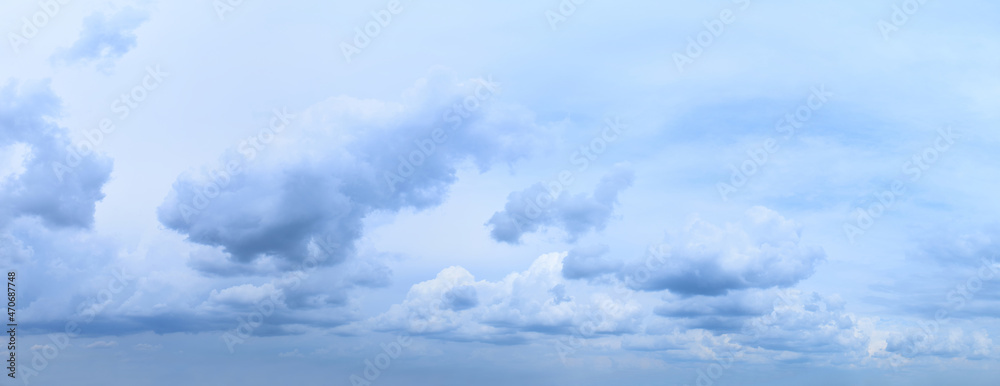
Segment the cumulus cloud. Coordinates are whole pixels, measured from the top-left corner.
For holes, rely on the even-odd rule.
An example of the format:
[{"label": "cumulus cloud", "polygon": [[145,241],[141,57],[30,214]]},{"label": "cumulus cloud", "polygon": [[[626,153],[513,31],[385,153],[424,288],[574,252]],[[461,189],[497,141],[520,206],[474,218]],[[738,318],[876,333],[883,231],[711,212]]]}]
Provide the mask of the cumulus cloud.
[{"label": "cumulus cloud", "polygon": [[597,246],[579,247],[575,248],[569,252],[563,263],[563,276],[568,279],[587,279],[596,277],[604,274],[618,272],[624,264],[619,260],[613,260],[606,257],[609,252],[608,245],[595,245]]},{"label": "cumulus cloud", "polygon": [[[633,350],[683,352],[682,358],[701,357],[705,352],[744,351],[790,361],[805,355],[828,355],[838,357],[867,357],[875,322],[850,314],[839,297],[779,288],[790,286],[809,276],[825,254],[820,249],[800,246],[798,225],[763,207],[750,208],[743,223],[719,228],[697,220],[674,242],[663,245],[661,265],[645,276],[654,283],[644,287],[635,274],[639,266],[610,259],[607,245],[579,247],[569,252],[541,255],[527,271],[512,273],[499,282],[478,281],[462,267],[445,268],[435,279],[413,285],[404,301],[370,321],[380,331],[399,331],[446,340],[469,340],[505,344],[521,343],[541,335],[579,335],[584,326],[593,333],[587,337],[617,337],[618,344]],[[649,313],[642,305],[647,293],[662,290],[663,302]],[[685,276],[700,276],[709,283],[692,291]],[[607,281],[581,280],[612,274]]]},{"label": "cumulus cloud", "polygon": [[39,287],[37,291],[22,294],[23,322],[36,328],[48,328],[46,323],[59,324],[55,320],[63,320],[81,303],[79,292],[101,287],[90,274],[81,276],[81,272],[94,272],[107,265],[114,255],[114,249],[109,242],[86,232],[92,227],[97,202],[105,198],[102,189],[110,177],[111,161],[94,153],[96,149],[73,145],[67,130],[54,123],[62,114],[59,100],[46,83],[9,83],[0,87],[0,151],[6,152],[2,158],[0,182],[0,261],[19,272],[20,279],[29,282],[52,282],[60,285]]},{"label": "cumulus cloud", "polygon": [[773,308],[763,315],[748,320],[744,332],[747,340],[746,345],[775,351],[808,352],[822,353],[827,352],[847,352],[856,355],[867,355],[869,339],[874,331],[874,319],[860,319],[852,313],[846,311],[844,301],[837,296],[824,296],[818,293],[791,290],[777,292],[777,298],[772,302]]},{"label": "cumulus cloud", "polygon": [[792,289],[748,289],[721,296],[698,296],[684,297],[668,295],[654,312],[663,318],[649,323],[643,333],[629,336],[623,341],[623,346],[632,350],[684,352],[683,356],[695,356],[701,359],[713,359],[723,356],[744,360],[759,359],[783,362],[804,360],[810,357],[814,360],[855,362],[872,355],[872,338],[876,333],[876,319],[858,317],[846,311],[844,302],[837,296],[824,296],[814,292],[804,292]]},{"label": "cumulus cloud", "polygon": [[[87,327],[86,335],[116,335],[150,331],[159,333],[232,330],[237,317],[267,302],[274,310],[253,333],[257,335],[295,334],[317,328],[334,328],[359,319],[361,306],[351,292],[360,287],[382,287],[390,284],[391,270],[369,251],[355,252],[353,243],[360,235],[362,218],[374,211],[390,212],[404,208],[426,209],[441,202],[455,178],[457,164],[470,161],[483,171],[499,162],[509,164],[525,156],[532,133],[538,129],[527,111],[478,97],[492,97],[488,90],[497,86],[483,79],[460,83],[438,71],[406,93],[399,104],[336,97],[298,114],[296,132],[291,128],[249,157],[235,149],[230,153],[243,157],[245,169],[223,187],[220,195],[186,219],[181,208],[201,191],[204,176],[196,172],[181,176],[160,209],[160,219],[198,242],[187,265],[207,274],[193,288],[181,287],[159,275],[150,275],[102,307],[102,311]],[[102,290],[71,284],[33,304],[52,311],[34,314],[33,325],[43,331],[55,331],[84,299],[74,298]],[[34,255],[57,256],[62,244],[39,242],[49,236],[15,235],[26,242],[5,244],[21,260]],[[400,173],[400,157],[418,150],[439,126],[448,136],[418,165],[402,165],[415,168],[411,174]],[[444,295],[449,310],[461,311],[478,307],[479,289],[457,287]],[[100,271],[113,255],[103,248],[87,269],[73,260],[59,266],[86,272]],[[82,263],[95,254],[79,252],[72,257]],[[37,228],[18,226],[20,233]],[[19,224],[38,218],[19,218]],[[32,170],[14,175],[21,178]]]},{"label": "cumulus cloud", "polygon": [[[251,334],[255,336],[289,335],[341,326],[361,318],[361,300],[355,293],[365,287],[380,287],[388,284],[391,271],[375,256],[355,256],[334,267],[318,266],[309,270],[287,272],[275,278],[272,271],[244,276],[193,276],[181,262],[165,262],[175,256],[176,250],[151,248],[152,253],[134,252],[148,261],[160,261],[173,268],[161,271],[158,267],[129,268],[119,276],[115,263],[119,246],[100,243],[92,238],[65,232],[55,234],[31,223],[29,218],[15,222],[18,237],[34,247],[35,260],[17,267],[24,282],[56,281],[60,284],[24,293],[24,322],[32,332],[44,333],[64,331],[67,320],[82,325],[82,335],[92,337],[119,336],[151,331],[160,334],[179,332],[193,333],[231,331],[239,325],[238,318],[264,309],[268,312]],[[108,284],[120,276],[126,278],[123,283]]]},{"label": "cumulus cloud", "polygon": [[[309,270],[287,272],[282,276],[261,282],[238,284],[212,290],[204,301],[192,308],[182,304],[174,304],[168,309],[150,313],[147,306],[155,299],[137,299],[138,303],[122,311],[126,313],[142,313],[153,319],[162,320],[179,311],[208,331],[220,328],[213,321],[261,307],[274,308],[274,314],[264,319],[259,333],[271,335],[288,334],[310,328],[339,326],[358,319],[358,299],[350,294],[360,287],[372,288],[388,286],[391,271],[373,256],[354,256],[335,267],[319,266]],[[329,314],[333,308],[337,310],[334,315]]]},{"label": "cumulus cloud", "polygon": [[377,330],[395,331],[441,339],[463,341],[477,341],[501,344],[523,343],[533,336],[558,334],[565,335],[581,334],[578,330],[584,325],[588,325],[586,334],[617,335],[637,330],[643,315],[640,305],[633,299],[615,299],[607,293],[588,291],[584,285],[572,283],[562,276],[565,253],[552,253],[540,256],[526,271],[508,274],[502,281],[476,281],[472,274],[460,267],[450,267],[440,272],[435,279],[413,285],[403,302],[392,306],[388,311],[370,320]]},{"label": "cumulus cloud", "polygon": [[0,150],[5,152],[0,177],[0,261],[12,269],[18,269],[21,280],[32,282],[55,282],[59,286],[46,286],[22,295],[23,321],[38,326],[52,320],[63,320],[81,300],[76,292],[95,287],[94,278],[79,272],[94,272],[107,264],[114,255],[114,249],[107,241],[86,232],[93,225],[96,203],[105,198],[102,189],[110,177],[111,161],[94,153],[95,149],[73,145],[66,130],[54,123],[61,115],[60,102],[47,83],[20,83],[11,82],[0,88]]},{"label": "cumulus cloud", "polygon": [[512,163],[525,156],[540,128],[529,112],[494,101],[499,86],[489,78],[458,82],[444,70],[435,70],[395,103],[339,97],[322,102],[294,117],[292,125],[261,137],[265,143],[242,143],[229,153],[221,165],[236,163],[241,169],[222,178],[208,168],[180,176],[158,211],[160,221],[196,243],[220,247],[236,262],[246,264],[271,256],[282,269],[294,269],[309,256],[324,254],[324,264],[337,264],[354,253],[354,243],[362,235],[362,220],[373,211],[393,212],[405,208],[424,209],[439,205],[456,179],[456,166],[469,159],[483,171],[498,163]]},{"label": "cumulus cloud", "polygon": [[475,287],[468,285],[464,285],[452,288],[445,293],[444,296],[445,301],[442,306],[447,309],[456,311],[460,311],[474,307],[478,305],[479,301]]},{"label": "cumulus cloud", "polygon": [[570,241],[574,241],[580,236],[590,231],[599,231],[605,228],[612,215],[620,193],[632,185],[635,173],[623,166],[616,166],[614,170],[602,178],[590,198],[583,194],[572,195],[564,191],[557,196],[542,183],[536,184],[522,191],[511,193],[508,198],[503,211],[496,212],[486,224],[491,227],[491,236],[494,240],[516,245],[524,234],[535,232],[544,227],[555,227],[566,232]]},{"label": "cumulus cloud", "polygon": [[284,301],[291,310],[321,310],[331,307],[343,307],[351,304],[350,292],[357,287],[376,288],[387,286],[390,282],[392,271],[373,257],[363,256],[351,258],[335,268],[325,267],[318,269],[299,285],[291,286],[289,280],[279,281],[279,285],[285,295]]},{"label": "cumulus cloud", "polygon": [[148,19],[148,14],[135,8],[126,7],[111,15],[107,15],[101,12],[96,12],[85,18],[83,28],[78,39],[72,46],[62,49],[52,56],[52,61],[72,64],[77,63],[96,62],[99,70],[107,72],[114,66],[114,60],[119,58],[136,46],[138,40],[133,31]]},{"label": "cumulus cloud", "polygon": [[[845,302],[836,295],[830,296],[790,289],[747,289],[720,296],[678,296],[668,294],[652,315],[644,311],[638,292],[616,293],[616,289],[562,278],[560,260],[565,261],[565,254],[554,253],[539,257],[528,270],[511,274],[499,282],[478,281],[462,267],[450,267],[440,272],[436,278],[414,285],[402,303],[392,306],[387,312],[363,323],[380,331],[403,333],[434,339],[483,342],[502,345],[523,344],[549,339],[557,346],[566,339],[585,338],[559,355],[570,354],[588,343],[591,354],[622,349],[644,352],[661,352],[665,357],[686,360],[716,360],[727,355],[743,361],[794,362],[808,361],[839,364],[860,363],[884,359],[891,354],[883,350],[884,342],[872,338],[891,330],[878,330],[877,318],[858,317],[846,310]],[[456,292],[466,294],[466,306],[455,307]]]},{"label": "cumulus cloud", "polygon": [[19,164],[10,168],[16,170],[0,181],[0,229],[16,218],[23,217],[38,217],[48,226],[59,227],[88,228],[92,224],[96,203],[104,198],[102,187],[109,179],[112,165],[110,159],[93,153],[93,148],[75,146],[68,137],[67,131],[52,122],[61,115],[59,99],[52,93],[47,83],[21,85],[13,82],[0,88],[0,148],[9,148],[16,145],[23,149],[24,154],[16,158]]},{"label": "cumulus cloud", "polygon": [[817,265],[825,259],[825,254],[821,248],[803,245],[800,240],[800,226],[769,209],[757,206],[748,210],[742,222],[737,224],[727,224],[721,227],[696,218],[686,226],[680,234],[668,238],[658,261],[629,264],[623,271],[622,277],[626,280],[631,288],[648,291],[668,290],[680,295],[721,295],[733,290],[752,288],[788,287],[812,275]]},{"label": "cumulus cloud", "polygon": [[730,292],[727,296],[712,296],[698,295],[686,297],[673,295],[667,295],[669,300],[654,309],[655,314],[680,320],[689,328],[696,328],[719,332],[738,332],[742,330],[746,321],[750,318],[760,316],[772,311],[774,303],[778,298],[778,291],[748,290]]},{"label": "cumulus cloud", "polygon": [[985,359],[994,352],[994,344],[985,330],[978,330],[970,333],[958,328],[948,328],[929,335],[926,331],[913,330],[906,332],[894,332],[886,340],[885,351],[909,359],[927,356],[946,358]]}]

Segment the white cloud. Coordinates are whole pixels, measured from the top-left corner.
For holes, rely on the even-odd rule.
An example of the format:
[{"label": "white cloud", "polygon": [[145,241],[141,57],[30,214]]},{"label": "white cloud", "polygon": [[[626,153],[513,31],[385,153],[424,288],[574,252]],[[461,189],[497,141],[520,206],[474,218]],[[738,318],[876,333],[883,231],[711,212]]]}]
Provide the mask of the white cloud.
[{"label": "white cloud", "polygon": [[[632,299],[622,303],[608,294],[591,291],[581,284],[566,279],[562,276],[564,253],[551,253],[540,256],[526,271],[509,274],[501,281],[476,281],[472,274],[460,267],[450,267],[440,272],[435,279],[416,284],[411,288],[403,303],[391,306],[387,312],[372,319],[376,329],[395,330],[452,340],[471,340],[500,343],[522,343],[527,337],[548,334],[570,335],[579,334],[581,326],[588,324],[588,334],[619,334],[636,330],[643,314],[642,306]],[[451,294],[457,293],[476,296],[475,301],[464,301],[465,307],[455,307]]]},{"label": "white cloud", "polygon": [[660,250],[663,256],[655,261],[646,261],[629,265],[625,268],[623,276],[632,288],[650,291],[668,290],[681,295],[720,295],[732,290],[755,288],[789,287],[812,275],[817,265],[825,259],[825,254],[821,248],[802,244],[800,238],[800,226],[769,209],[758,206],[748,210],[743,221],[720,227],[697,218],[689,222],[682,232],[667,239],[665,249]]}]

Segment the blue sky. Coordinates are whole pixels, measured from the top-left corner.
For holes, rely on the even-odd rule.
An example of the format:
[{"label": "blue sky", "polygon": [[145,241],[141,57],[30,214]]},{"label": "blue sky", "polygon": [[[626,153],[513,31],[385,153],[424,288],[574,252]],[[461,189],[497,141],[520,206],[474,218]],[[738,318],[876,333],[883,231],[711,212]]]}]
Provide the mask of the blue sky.
[{"label": "blue sky", "polygon": [[816,1],[603,2],[599,1],[425,2],[96,1],[45,0],[0,5],[0,26],[5,31],[0,76],[0,262],[19,276],[19,379],[6,382],[42,385],[414,385],[600,385],[626,383],[640,385],[993,385],[1000,376],[1000,240],[997,145],[1000,50],[996,2]]}]

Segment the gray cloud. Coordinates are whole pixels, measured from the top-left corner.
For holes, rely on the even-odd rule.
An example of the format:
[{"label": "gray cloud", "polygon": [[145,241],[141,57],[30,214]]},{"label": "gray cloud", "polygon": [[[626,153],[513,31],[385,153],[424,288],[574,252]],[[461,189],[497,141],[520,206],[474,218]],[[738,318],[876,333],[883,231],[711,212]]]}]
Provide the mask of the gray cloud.
[{"label": "gray cloud", "polygon": [[565,278],[570,279],[587,279],[596,277],[603,274],[619,272],[623,265],[622,261],[610,260],[605,257],[609,251],[608,245],[595,245],[597,246],[577,247],[570,251],[564,260],[562,273]]},{"label": "gray cloud", "polygon": [[774,291],[745,290],[732,292],[726,296],[706,296],[702,295],[674,298],[655,308],[654,312],[661,316],[679,319],[689,328],[699,328],[716,332],[740,332],[750,318],[760,316],[771,312],[778,297]]},{"label": "gray cloud", "polygon": [[[498,86],[490,81],[478,80],[460,83],[444,71],[436,70],[403,95],[403,102],[398,104],[342,97],[329,99],[300,114],[292,128],[284,128],[266,149],[250,152],[242,145],[228,154],[230,162],[245,162],[243,170],[222,180],[213,180],[211,173],[187,173],[179,177],[158,212],[161,223],[185,235],[195,243],[222,247],[236,262],[248,264],[265,257],[275,257],[279,269],[293,269],[319,248],[330,256],[325,263],[334,265],[354,253],[354,242],[362,235],[362,220],[373,211],[395,212],[403,208],[425,209],[440,204],[456,177],[456,164],[471,159],[482,171],[499,162],[510,164],[526,155],[539,128],[529,113],[492,100]],[[208,187],[213,189],[206,205],[194,209]]]},{"label": "gray cloud", "polygon": [[78,146],[71,141],[68,131],[54,123],[62,114],[59,98],[53,93],[47,82],[33,83],[11,82],[0,88],[0,152],[6,155],[0,176],[0,261],[11,270],[17,270],[19,280],[30,283],[59,283],[52,286],[39,286],[35,290],[20,292],[19,297],[22,322],[35,331],[51,326],[50,332],[65,329],[66,316],[74,313],[77,306],[87,299],[84,294],[96,294],[105,284],[92,274],[106,268],[117,252],[113,244],[88,232],[94,222],[95,204],[104,198],[103,187],[110,177],[112,163],[109,158],[95,154],[96,150],[84,141]]},{"label": "gray cloud", "polygon": [[88,146],[79,147],[73,144],[68,137],[67,131],[51,122],[61,116],[59,99],[52,93],[47,83],[27,84],[8,83],[0,91],[0,149],[9,149],[13,146],[22,146],[26,151],[18,172],[7,176],[0,181],[0,229],[17,217],[29,216],[40,218],[47,226],[85,228],[92,226],[96,203],[104,198],[102,187],[109,179],[112,167],[111,159],[94,154],[94,150]]},{"label": "gray cloud", "polygon": [[468,285],[463,285],[452,288],[444,294],[445,302],[444,308],[459,311],[475,307],[479,303],[475,287]]},{"label": "gray cloud", "polygon": [[681,234],[668,238],[666,255],[657,262],[634,263],[627,266],[620,275],[631,288],[648,291],[668,290],[680,295],[722,295],[731,290],[754,288],[789,287],[812,275],[817,265],[825,259],[825,254],[821,248],[802,245],[799,234],[800,226],[769,209],[762,207],[754,207],[747,211],[743,222],[719,227],[696,218]]},{"label": "gray cloud", "polygon": [[542,227],[555,227],[567,232],[569,241],[574,241],[586,232],[603,230],[609,221],[618,202],[618,194],[633,184],[634,173],[623,166],[619,166],[602,178],[590,198],[583,194],[572,195],[564,191],[555,198],[541,182],[522,191],[511,193],[508,198],[503,211],[496,212],[486,224],[491,227],[491,236],[494,240],[516,245],[524,234],[535,232]]}]

